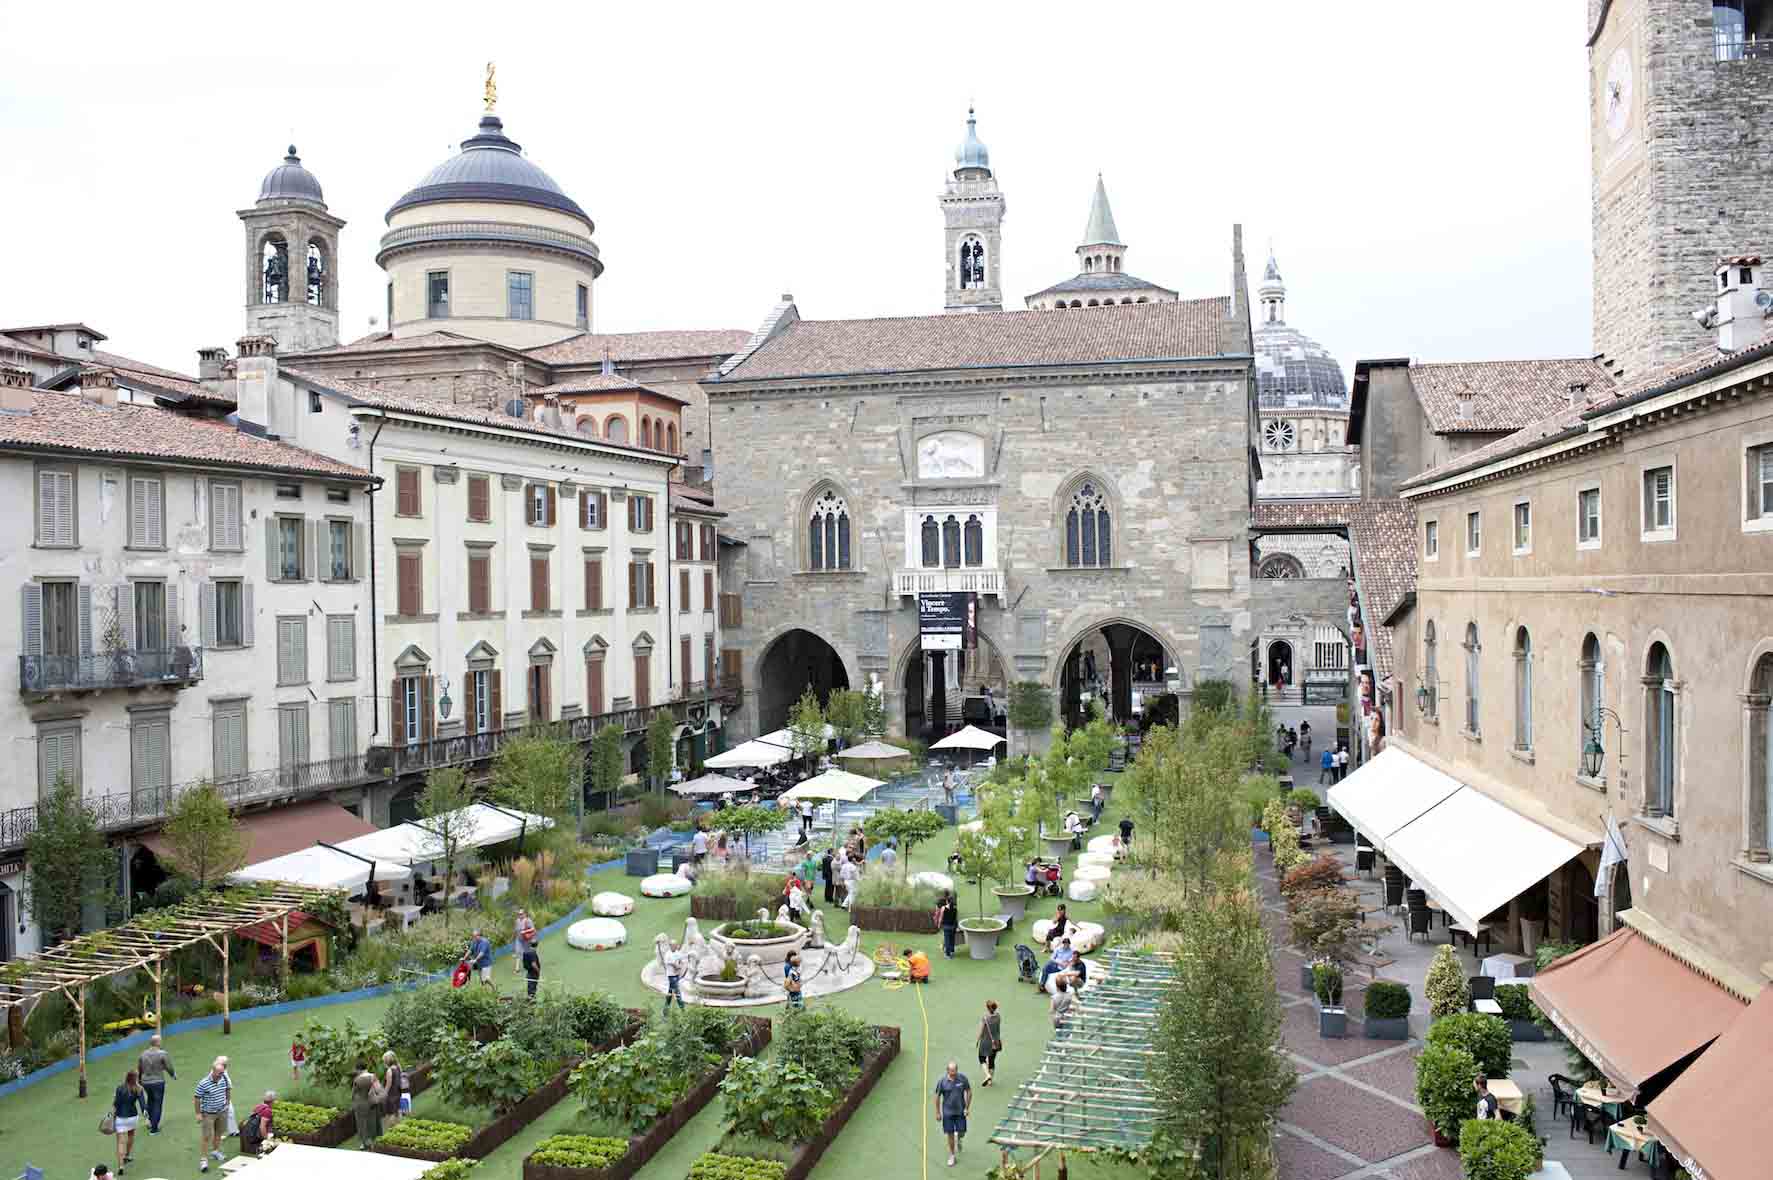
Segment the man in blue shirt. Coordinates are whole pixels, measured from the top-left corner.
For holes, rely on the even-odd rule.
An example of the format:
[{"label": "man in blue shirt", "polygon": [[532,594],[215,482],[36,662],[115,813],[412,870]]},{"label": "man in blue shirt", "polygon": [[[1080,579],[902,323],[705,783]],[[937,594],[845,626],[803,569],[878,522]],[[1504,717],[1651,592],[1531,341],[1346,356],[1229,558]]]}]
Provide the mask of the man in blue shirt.
[{"label": "man in blue shirt", "polygon": [[1077,957],[1069,938],[1064,938],[1048,962],[1043,968],[1039,984],[1041,990],[1045,990],[1051,975],[1069,970]]},{"label": "man in blue shirt", "polygon": [[934,1089],[934,1103],[938,1120],[946,1137],[948,1149],[947,1166],[953,1167],[962,1148],[972,1096],[970,1082],[964,1074],[959,1072],[957,1062],[951,1060],[947,1063],[944,1076],[938,1080]]},{"label": "man in blue shirt", "polygon": [[490,943],[481,930],[475,929],[472,935],[472,940],[463,960],[478,971],[481,983],[485,986],[496,990],[492,976],[493,953]]},{"label": "man in blue shirt", "polygon": [[200,1126],[200,1172],[208,1172],[210,1159],[221,1161],[231,1090],[222,1059],[218,1058],[212,1065],[212,1069],[197,1085],[194,1096],[194,1108]]}]

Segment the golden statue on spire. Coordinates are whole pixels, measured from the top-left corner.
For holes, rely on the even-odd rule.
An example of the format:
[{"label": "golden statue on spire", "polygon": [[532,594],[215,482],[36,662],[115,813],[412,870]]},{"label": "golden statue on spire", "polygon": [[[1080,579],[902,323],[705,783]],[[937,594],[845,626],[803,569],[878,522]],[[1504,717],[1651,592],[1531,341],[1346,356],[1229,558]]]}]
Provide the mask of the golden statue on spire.
[{"label": "golden statue on spire", "polygon": [[496,71],[495,63],[488,61],[486,68],[486,76],[484,90],[484,108],[486,113],[490,114],[495,111],[497,98]]}]

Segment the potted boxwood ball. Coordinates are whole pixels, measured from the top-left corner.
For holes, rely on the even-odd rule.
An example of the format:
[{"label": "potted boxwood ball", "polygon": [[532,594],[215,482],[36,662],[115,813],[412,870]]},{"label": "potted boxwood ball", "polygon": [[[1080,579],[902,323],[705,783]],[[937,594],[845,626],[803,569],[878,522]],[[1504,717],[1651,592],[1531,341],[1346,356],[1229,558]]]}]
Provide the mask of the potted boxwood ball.
[{"label": "potted boxwood ball", "polygon": [[1320,1036],[1327,1038],[1341,1038],[1347,1036],[1347,1013],[1342,1006],[1343,992],[1343,974],[1338,964],[1317,964],[1313,969],[1314,990],[1320,1005]]},{"label": "potted boxwood ball", "polygon": [[1534,1007],[1531,1003],[1528,986],[1524,984],[1497,985],[1494,990],[1494,997],[1501,1010],[1502,1018],[1508,1022],[1512,1041],[1545,1041],[1545,1032],[1534,1020]]},{"label": "potted boxwood ball", "polygon": [[1412,998],[1406,985],[1390,981],[1375,981],[1367,987],[1364,998],[1364,1036],[1369,1039],[1402,1041],[1409,1037],[1408,1015],[1412,1005]]}]

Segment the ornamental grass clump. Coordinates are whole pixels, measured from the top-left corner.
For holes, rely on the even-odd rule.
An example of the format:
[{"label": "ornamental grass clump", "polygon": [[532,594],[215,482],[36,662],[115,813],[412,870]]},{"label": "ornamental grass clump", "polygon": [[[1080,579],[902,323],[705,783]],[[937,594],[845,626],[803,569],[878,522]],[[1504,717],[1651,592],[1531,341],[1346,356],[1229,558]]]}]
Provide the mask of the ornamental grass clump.
[{"label": "ornamental grass clump", "polygon": [[1450,945],[1442,945],[1436,951],[1425,979],[1425,993],[1431,1018],[1435,1019],[1467,1011],[1470,1001],[1469,986],[1454,948]]}]

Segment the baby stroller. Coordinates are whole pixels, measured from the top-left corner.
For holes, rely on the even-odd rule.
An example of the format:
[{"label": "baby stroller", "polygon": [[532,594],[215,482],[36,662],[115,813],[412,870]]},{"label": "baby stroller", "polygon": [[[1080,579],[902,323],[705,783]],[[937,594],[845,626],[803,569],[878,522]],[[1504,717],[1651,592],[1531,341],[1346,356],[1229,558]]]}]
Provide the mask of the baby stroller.
[{"label": "baby stroller", "polygon": [[1059,897],[1063,894],[1062,862],[1042,860],[1037,862],[1035,896],[1044,896]]},{"label": "baby stroller", "polygon": [[1038,986],[1040,967],[1039,961],[1033,949],[1024,944],[1017,944],[1015,949],[1018,966],[1018,982],[1027,983]]}]

